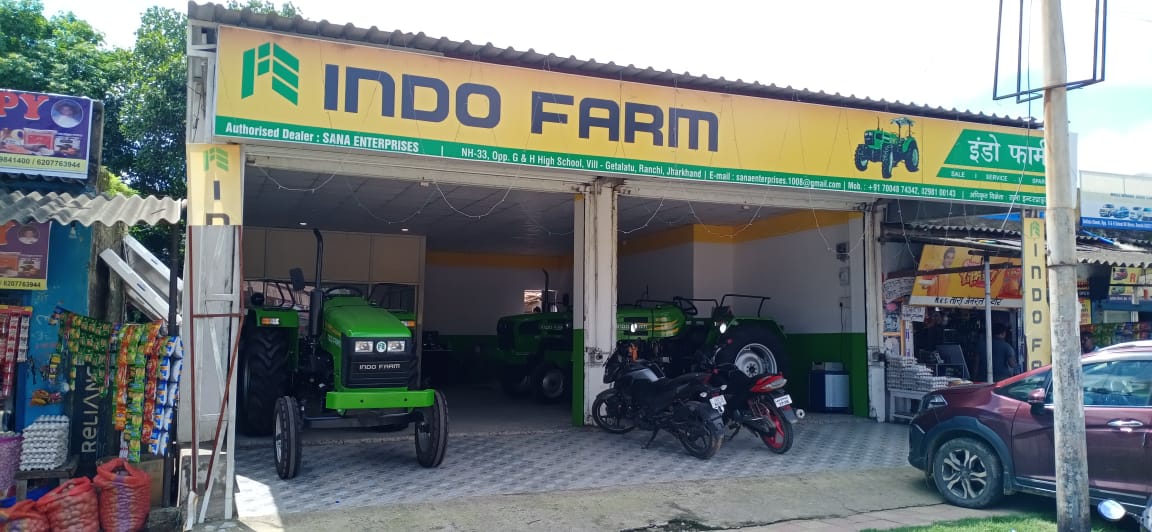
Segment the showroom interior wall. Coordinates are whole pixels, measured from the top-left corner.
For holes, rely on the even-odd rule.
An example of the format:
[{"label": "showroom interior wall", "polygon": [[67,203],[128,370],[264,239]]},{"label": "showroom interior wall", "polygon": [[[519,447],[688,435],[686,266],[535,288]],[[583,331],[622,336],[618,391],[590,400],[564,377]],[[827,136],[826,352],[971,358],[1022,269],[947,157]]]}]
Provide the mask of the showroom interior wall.
[{"label": "showroom interior wall", "polygon": [[544,289],[543,269],[547,269],[550,275],[549,286],[561,298],[566,294],[572,295],[572,258],[568,256],[493,255],[428,252],[426,264],[425,315],[426,330],[437,331],[442,335],[461,336],[494,336],[498,317],[523,313],[523,294],[525,290]]},{"label": "showroom interior wall", "polygon": [[[868,416],[867,351],[865,330],[863,229],[861,213],[798,211],[767,220],[761,225],[751,227],[744,241],[735,244],[733,286],[738,292],[770,296],[763,313],[775,318],[785,329],[790,356],[791,374],[802,378],[789,380],[789,388],[800,401],[809,402],[809,385],[807,377],[813,362],[840,362],[850,374],[850,396],[852,412],[860,416]],[[845,244],[847,253],[837,255],[836,244]],[[745,303],[742,312],[756,312]]]},{"label": "showroom interior wall", "polygon": [[618,247],[619,259],[617,288],[619,303],[630,304],[639,299],[669,300],[675,296],[689,296],[693,293],[694,273],[694,246],[691,240],[691,225],[643,237],[622,239]]},{"label": "showroom interior wall", "polygon": [[[854,415],[868,415],[867,354],[865,335],[863,221],[860,213],[804,210],[766,218],[744,227],[686,226],[637,238],[623,238],[620,247],[619,302],[631,302],[648,290],[649,299],[669,299],[675,295],[716,299],[728,292],[771,296],[763,311],[785,326],[791,357],[791,374],[799,376],[789,381],[789,389],[799,400],[807,404],[809,383],[806,377],[813,362],[841,362],[850,373],[850,393]],[[734,306],[738,313],[756,313],[755,303],[738,300]],[[836,244],[844,244],[848,253],[837,256]]]}]

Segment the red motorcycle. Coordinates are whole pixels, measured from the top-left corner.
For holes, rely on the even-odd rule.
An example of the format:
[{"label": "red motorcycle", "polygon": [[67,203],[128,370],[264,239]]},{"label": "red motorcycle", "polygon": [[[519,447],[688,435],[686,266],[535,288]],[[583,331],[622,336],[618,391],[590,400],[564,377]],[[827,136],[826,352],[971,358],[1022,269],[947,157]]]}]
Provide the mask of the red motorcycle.
[{"label": "red motorcycle", "polygon": [[724,441],[732,440],[742,427],[757,435],[772,452],[782,455],[792,447],[794,439],[793,425],[805,416],[803,409],[793,409],[790,395],[783,389],[787,381],[781,374],[763,374],[750,377],[733,364],[722,364],[710,369],[705,383],[724,390],[727,406],[722,417],[730,432]]}]

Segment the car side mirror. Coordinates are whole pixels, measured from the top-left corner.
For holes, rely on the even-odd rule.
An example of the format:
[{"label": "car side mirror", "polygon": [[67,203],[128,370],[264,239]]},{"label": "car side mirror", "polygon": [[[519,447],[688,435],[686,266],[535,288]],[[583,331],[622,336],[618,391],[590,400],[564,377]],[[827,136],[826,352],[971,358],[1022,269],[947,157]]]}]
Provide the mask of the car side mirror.
[{"label": "car side mirror", "polygon": [[1031,405],[1033,412],[1042,412],[1045,406],[1047,395],[1046,389],[1042,388],[1038,388],[1029,392],[1027,399],[1027,403]]}]

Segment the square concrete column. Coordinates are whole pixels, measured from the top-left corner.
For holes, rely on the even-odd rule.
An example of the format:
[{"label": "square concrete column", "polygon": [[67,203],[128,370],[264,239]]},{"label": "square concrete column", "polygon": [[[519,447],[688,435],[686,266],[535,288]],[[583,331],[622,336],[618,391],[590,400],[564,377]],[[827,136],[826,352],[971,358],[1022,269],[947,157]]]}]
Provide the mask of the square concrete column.
[{"label": "square concrete column", "polygon": [[617,220],[617,198],[615,188],[601,179],[576,198],[574,244],[574,338],[578,347],[582,344],[582,351],[576,354],[582,357],[582,378],[574,375],[574,379],[578,384],[582,380],[582,397],[578,393],[575,399],[583,404],[573,404],[573,422],[580,418],[584,424],[591,424],[591,405],[596,395],[607,387],[602,382],[605,362],[613,350],[616,340]]}]

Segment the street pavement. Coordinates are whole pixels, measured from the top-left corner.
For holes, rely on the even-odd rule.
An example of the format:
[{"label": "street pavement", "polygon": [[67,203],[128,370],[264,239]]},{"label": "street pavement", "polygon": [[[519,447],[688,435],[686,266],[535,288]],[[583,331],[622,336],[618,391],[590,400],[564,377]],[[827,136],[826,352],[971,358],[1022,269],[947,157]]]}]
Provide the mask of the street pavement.
[{"label": "street pavement", "polygon": [[270,445],[237,450],[237,512],[240,517],[282,516],[406,503],[439,503],[502,495],[523,495],[656,484],[675,486],[709,485],[715,480],[721,486],[733,479],[761,479],[788,474],[791,484],[817,473],[854,471],[883,468],[912,472],[906,465],[907,427],[843,415],[811,415],[796,425],[796,441],[790,452],[777,456],[748,432],[741,432],[708,461],[689,457],[672,435],[661,433],[649,449],[641,449],[649,434],[637,431],[617,436],[591,428],[572,428],[533,434],[455,435],[450,438],[446,459],[438,469],[424,469],[417,464],[410,430],[391,440],[337,445],[304,446],[300,476],[287,482],[276,477]]},{"label": "street pavement", "polygon": [[929,523],[935,520],[984,515],[940,505],[940,498],[925,483],[921,474],[910,467],[881,468],[800,473],[731,479],[716,479],[505,495],[487,495],[449,500],[384,504],[376,506],[340,507],[244,518],[234,522],[201,526],[197,530],[292,531],[338,530],[343,531],[537,531],[546,530],[618,532],[712,530],[854,530]]}]

